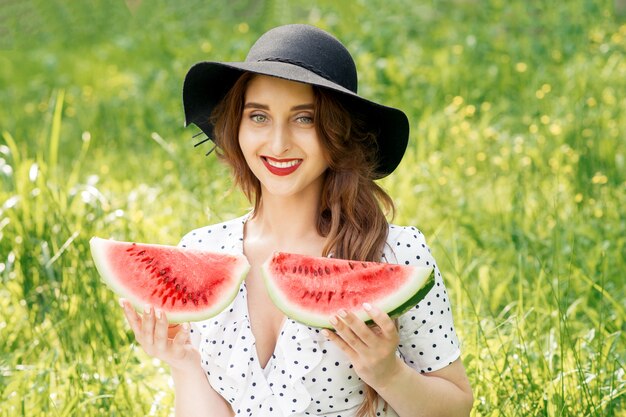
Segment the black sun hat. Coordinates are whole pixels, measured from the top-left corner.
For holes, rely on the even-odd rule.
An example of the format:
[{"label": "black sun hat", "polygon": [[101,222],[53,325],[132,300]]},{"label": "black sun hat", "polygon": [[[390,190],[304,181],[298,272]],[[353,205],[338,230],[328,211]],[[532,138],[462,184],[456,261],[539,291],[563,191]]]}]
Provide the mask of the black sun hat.
[{"label": "black sun hat", "polygon": [[361,97],[357,93],[357,70],[353,59],[343,44],[330,34],[313,26],[301,24],[292,24],[274,28],[262,35],[251,48],[244,62],[199,62],[192,66],[186,75],[183,87],[183,103],[185,115],[185,127],[193,123],[199,127],[209,138],[213,139],[213,126],[209,121],[210,114],[216,106],[225,96],[242,73],[246,71],[314,85],[334,91],[353,109],[361,114],[372,132],[376,133],[378,146],[378,157],[377,178],[385,177],[397,167],[405,151],[408,142],[409,124],[407,117],[401,110],[379,104]]}]

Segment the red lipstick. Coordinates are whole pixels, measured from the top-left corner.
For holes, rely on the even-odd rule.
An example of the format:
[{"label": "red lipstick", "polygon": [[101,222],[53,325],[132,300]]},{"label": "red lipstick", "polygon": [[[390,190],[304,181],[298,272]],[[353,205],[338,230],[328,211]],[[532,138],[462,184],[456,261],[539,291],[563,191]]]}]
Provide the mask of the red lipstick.
[{"label": "red lipstick", "polygon": [[302,159],[279,159],[263,156],[261,158],[264,164],[269,171],[273,174],[279,176],[285,176],[290,174],[297,170],[302,163]]}]

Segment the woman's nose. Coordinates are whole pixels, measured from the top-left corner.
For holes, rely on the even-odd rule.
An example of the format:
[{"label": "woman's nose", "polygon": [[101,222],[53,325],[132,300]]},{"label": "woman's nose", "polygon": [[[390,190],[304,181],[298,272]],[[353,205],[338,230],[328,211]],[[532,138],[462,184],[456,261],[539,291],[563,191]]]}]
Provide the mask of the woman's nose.
[{"label": "woman's nose", "polygon": [[274,155],[280,155],[284,153],[289,150],[290,146],[290,135],[288,127],[283,124],[276,124],[274,128],[272,133],[271,144],[271,149]]}]

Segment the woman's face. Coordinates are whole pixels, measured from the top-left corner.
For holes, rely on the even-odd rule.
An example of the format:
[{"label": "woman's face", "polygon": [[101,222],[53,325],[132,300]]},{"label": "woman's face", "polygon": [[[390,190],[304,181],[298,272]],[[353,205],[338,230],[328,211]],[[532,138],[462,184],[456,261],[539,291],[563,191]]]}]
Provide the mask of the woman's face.
[{"label": "woman's face", "polygon": [[324,174],[328,166],[316,130],[313,118],[315,113],[314,105],[315,99],[313,90],[310,85],[267,76],[259,75],[250,80],[244,98],[244,108],[239,131],[239,144],[249,167],[261,183],[263,195],[267,193],[282,196],[292,196],[304,192],[320,192]]}]

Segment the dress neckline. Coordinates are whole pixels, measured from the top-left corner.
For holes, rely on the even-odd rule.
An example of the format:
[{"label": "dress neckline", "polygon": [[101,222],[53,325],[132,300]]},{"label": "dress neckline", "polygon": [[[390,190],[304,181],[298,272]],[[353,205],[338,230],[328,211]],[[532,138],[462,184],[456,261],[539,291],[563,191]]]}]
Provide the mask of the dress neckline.
[{"label": "dress neckline", "polygon": [[[262,366],[260,357],[256,345],[256,338],[252,329],[252,325],[250,317],[250,311],[248,301],[248,292],[245,278],[242,283],[243,293],[243,301],[244,315],[250,330],[250,336],[252,340],[252,348],[257,364],[264,374],[268,375],[271,368],[271,363],[276,354],[277,348],[281,338],[287,325],[290,320],[287,316],[283,314],[283,318],[276,338],[274,341],[272,352],[264,366]],[[245,232],[245,227],[248,220],[253,214],[253,210],[241,217],[241,224],[239,246],[238,248],[240,253],[245,256],[244,250]]]}]

